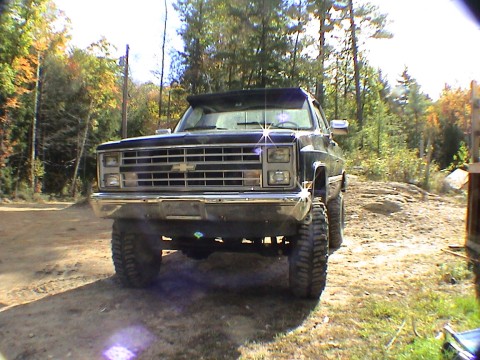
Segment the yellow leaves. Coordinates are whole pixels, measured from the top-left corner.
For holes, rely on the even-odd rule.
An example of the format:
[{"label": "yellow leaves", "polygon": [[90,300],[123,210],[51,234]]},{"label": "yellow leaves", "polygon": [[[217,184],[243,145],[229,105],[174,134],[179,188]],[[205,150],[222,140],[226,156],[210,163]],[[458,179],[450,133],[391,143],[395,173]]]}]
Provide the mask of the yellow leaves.
[{"label": "yellow leaves", "polygon": [[36,82],[36,70],[37,60],[31,55],[30,55],[26,57],[19,57],[15,59],[13,64],[13,68],[16,74],[15,78],[16,92],[17,94],[21,94],[25,93],[29,91],[26,85]]},{"label": "yellow leaves", "polygon": [[11,95],[6,97],[3,104],[3,108],[6,110],[11,109],[18,108],[22,105],[19,99],[21,95],[30,93],[32,88],[31,84],[36,82],[36,59],[31,56],[25,57],[18,57],[14,59],[12,66],[12,72],[13,76],[12,80],[13,90]]},{"label": "yellow leaves", "polygon": [[437,103],[439,108],[439,116],[442,120],[453,124],[457,124],[464,133],[468,133],[470,125],[471,108],[470,99],[470,90],[462,89],[458,87],[454,89],[447,85],[443,91],[441,96]]},{"label": "yellow leaves", "polygon": [[439,130],[439,119],[438,114],[434,105],[431,105],[427,108],[426,113],[426,119],[427,131],[436,132]]}]

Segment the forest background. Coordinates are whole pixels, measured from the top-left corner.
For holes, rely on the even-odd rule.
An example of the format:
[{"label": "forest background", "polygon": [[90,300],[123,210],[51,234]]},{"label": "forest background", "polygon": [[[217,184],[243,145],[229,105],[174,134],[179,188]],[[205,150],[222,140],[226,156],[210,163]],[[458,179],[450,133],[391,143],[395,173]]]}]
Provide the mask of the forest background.
[{"label": "forest background", "polygon": [[[471,90],[447,85],[436,101],[422,92],[421,86],[405,67],[396,84],[388,84],[380,69],[371,66],[363,46],[368,38],[389,39],[393,36],[388,30],[388,18],[379,8],[366,2],[318,0],[239,0],[233,3],[223,0],[178,0],[173,4],[181,22],[178,32],[184,44],[183,49],[172,54],[170,69],[162,65],[157,71],[158,83],[128,81],[128,136],[151,135],[158,128],[172,128],[186,107],[185,97],[189,94],[259,87],[303,87],[318,98],[329,119],[349,119],[351,126],[350,135],[339,140],[346,152],[348,171],[373,179],[414,183],[428,190],[440,191],[443,177],[451,170],[466,166],[470,138]],[[12,0],[1,6],[0,23],[0,197],[37,198],[56,196],[77,196],[88,193],[95,182],[96,170],[95,148],[99,143],[120,138],[124,59],[114,58],[112,45],[104,38],[84,49],[71,45],[68,20],[51,0]],[[168,29],[166,16],[162,34]],[[165,56],[165,36],[163,36],[163,60]]]}]

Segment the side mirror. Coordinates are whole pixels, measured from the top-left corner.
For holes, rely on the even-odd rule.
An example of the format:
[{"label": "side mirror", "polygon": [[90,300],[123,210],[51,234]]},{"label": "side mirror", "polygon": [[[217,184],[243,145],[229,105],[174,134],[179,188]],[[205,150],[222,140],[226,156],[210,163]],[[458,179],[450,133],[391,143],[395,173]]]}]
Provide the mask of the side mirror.
[{"label": "side mirror", "polygon": [[349,124],[347,120],[331,120],[330,125],[331,130],[333,135],[344,135],[348,134],[348,128]]},{"label": "side mirror", "polygon": [[156,135],[160,135],[171,134],[171,129],[157,129],[155,132]]}]

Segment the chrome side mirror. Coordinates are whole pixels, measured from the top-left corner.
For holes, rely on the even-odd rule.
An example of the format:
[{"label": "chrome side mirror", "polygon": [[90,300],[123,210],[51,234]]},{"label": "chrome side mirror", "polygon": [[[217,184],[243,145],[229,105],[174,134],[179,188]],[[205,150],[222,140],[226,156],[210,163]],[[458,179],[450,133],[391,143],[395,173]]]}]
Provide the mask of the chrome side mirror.
[{"label": "chrome side mirror", "polygon": [[331,120],[330,123],[330,127],[333,135],[344,135],[348,134],[348,128],[349,124],[347,120]]}]

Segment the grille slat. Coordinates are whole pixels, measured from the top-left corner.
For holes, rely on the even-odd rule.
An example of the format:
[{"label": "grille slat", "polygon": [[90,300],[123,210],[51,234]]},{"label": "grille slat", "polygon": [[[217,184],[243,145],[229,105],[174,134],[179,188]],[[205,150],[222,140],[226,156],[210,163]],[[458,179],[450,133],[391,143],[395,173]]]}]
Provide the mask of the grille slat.
[{"label": "grille slat", "polygon": [[[220,186],[231,189],[252,188],[252,182],[259,181],[253,187],[260,187],[260,176],[252,177],[251,170],[262,170],[261,150],[255,145],[235,145],[218,146],[157,148],[136,150],[127,150],[122,153],[122,164],[120,168],[123,179],[123,188],[134,190],[140,189],[149,190],[180,188],[190,188],[211,190]],[[132,176],[136,176],[136,180],[132,180]]]}]

